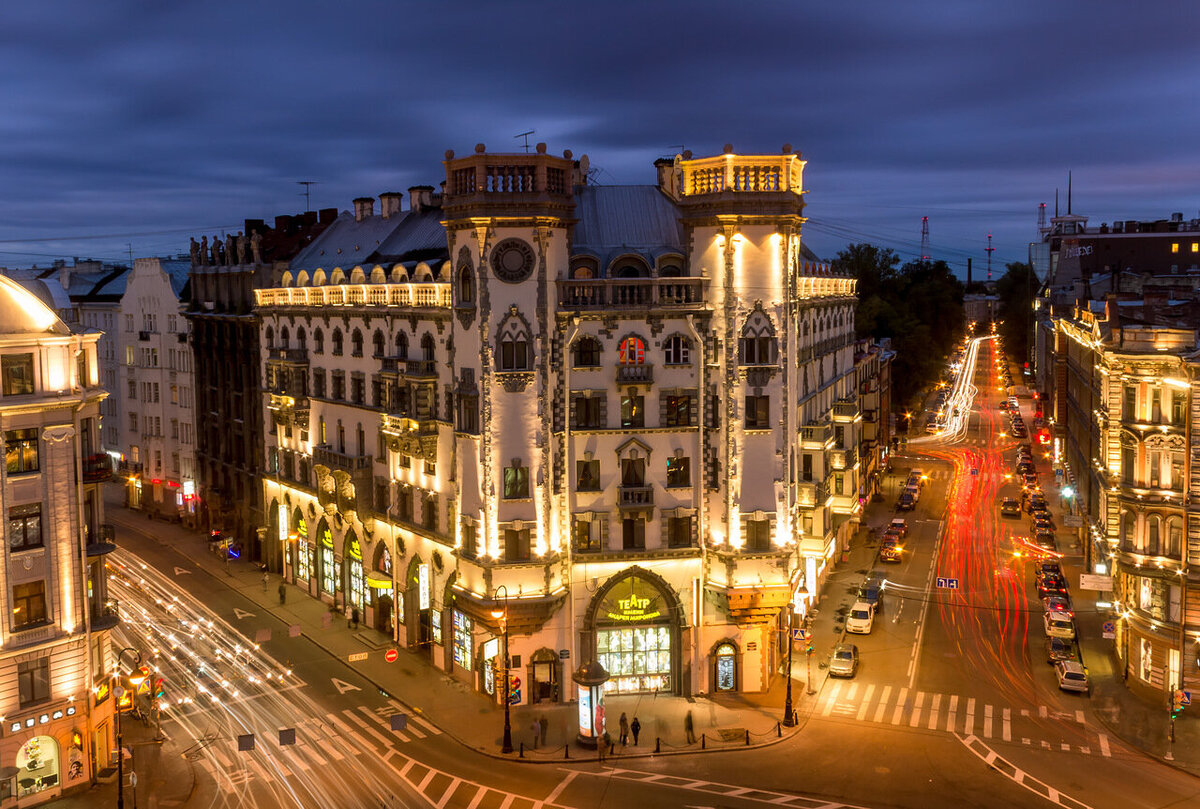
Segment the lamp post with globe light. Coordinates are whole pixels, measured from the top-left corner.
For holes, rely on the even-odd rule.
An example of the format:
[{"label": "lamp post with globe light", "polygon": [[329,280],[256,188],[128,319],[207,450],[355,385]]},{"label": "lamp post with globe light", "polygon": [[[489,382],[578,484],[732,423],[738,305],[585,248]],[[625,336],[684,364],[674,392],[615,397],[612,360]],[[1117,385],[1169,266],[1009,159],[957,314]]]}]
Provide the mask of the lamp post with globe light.
[{"label": "lamp post with globe light", "polygon": [[491,610],[492,617],[500,620],[503,639],[504,724],[502,746],[501,752],[506,754],[513,752],[511,728],[509,660],[508,615],[508,595],[506,586],[502,584],[495,591],[495,598],[499,598],[501,591],[503,591],[503,608]]}]

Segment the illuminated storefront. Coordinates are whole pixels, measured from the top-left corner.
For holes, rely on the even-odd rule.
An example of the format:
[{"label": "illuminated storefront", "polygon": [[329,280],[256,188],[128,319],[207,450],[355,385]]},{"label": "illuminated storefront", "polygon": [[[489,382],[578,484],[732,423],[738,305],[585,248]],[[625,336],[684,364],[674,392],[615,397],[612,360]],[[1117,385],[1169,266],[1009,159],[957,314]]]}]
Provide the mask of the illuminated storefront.
[{"label": "illuminated storefront", "polygon": [[610,674],[604,687],[607,692],[630,693],[677,693],[680,655],[676,599],[664,581],[636,567],[614,580],[595,597],[591,612],[596,661]]}]

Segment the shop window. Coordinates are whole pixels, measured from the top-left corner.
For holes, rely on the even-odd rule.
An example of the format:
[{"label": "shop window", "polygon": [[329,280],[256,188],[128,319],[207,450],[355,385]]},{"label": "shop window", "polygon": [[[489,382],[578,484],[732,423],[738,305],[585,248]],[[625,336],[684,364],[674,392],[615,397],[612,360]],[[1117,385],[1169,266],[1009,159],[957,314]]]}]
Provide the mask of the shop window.
[{"label": "shop window", "polygon": [[335,594],[336,573],[334,555],[332,547],[322,545],[320,558],[321,564],[321,591],[328,594]]},{"label": "shop window", "polygon": [[42,508],[40,503],[13,506],[9,512],[9,542],[11,551],[17,551],[41,547],[43,543],[42,528]]},{"label": "shop window", "polygon": [[714,653],[715,661],[715,690],[728,692],[736,690],[736,649],[732,644],[724,643],[717,647]]},{"label": "shop window", "polygon": [[309,543],[305,541],[298,542],[297,561],[297,567],[296,574],[299,579],[310,580],[312,574],[313,556],[313,546]]},{"label": "shop window", "polygon": [[691,485],[690,474],[690,459],[687,457],[675,457],[667,459],[667,487],[685,487]]},{"label": "shop window", "polygon": [[35,660],[18,663],[19,704],[22,708],[48,701],[50,697],[49,656],[44,656]]},{"label": "shop window", "polygon": [[348,574],[349,578],[348,587],[348,595],[351,605],[363,610],[363,598],[365,586],[363,567],[361,559],[354,558],[350,560]]},{"label": "shop window", "polygon": [[444,645],[442,625],[442,613],[440,609],[434,608],[430,610],[430,617],[431,633],[433,642],[438,645]]},{"label": "shop window", "polygon": [[7,396],[32,394],[34,390],[33,375],[33,353],[6,355],[0,358],[0,379],[2,383],[3,394]]},{"label": "shop window", "polygon": [[43,625],[47,620],[45,596],[45,580],[14,585],[12,590],[13,618],[13,629],[18,631]]},{"label": "shop window", "polygon": [[504,498],[509,499],[521,499],[529,497],[529,472],[528,467],[521,466],[515,459],[512,465],[503,469],[503,482]]},{"label": "shop window", "polygon": [[455,665],[470,671],[472,667],[471,657],[472,645],[472,623],[469,617],[457,610],[453,610],[453,657]]},{"label": "shop window", "polygon": [[577,478],[576,489],[579,491],[596,491],[600,490],[600,464],[599,460],[582,460],[577,462]]},{"label": "shop window", "polygon": [[656,692],[670,691],[672,687],[671,665],[673,653],[669,626],[652,625],[626,628],[598,629],[596,640],[598,661],[610,674],[610,678],[605,684],[605,691],[619,693]]},{"label": "shop window", "polygon": [[7,474],[16,475],[36,472],[40,469],[38,432],[37,428],[5,431],[6,457]]}]

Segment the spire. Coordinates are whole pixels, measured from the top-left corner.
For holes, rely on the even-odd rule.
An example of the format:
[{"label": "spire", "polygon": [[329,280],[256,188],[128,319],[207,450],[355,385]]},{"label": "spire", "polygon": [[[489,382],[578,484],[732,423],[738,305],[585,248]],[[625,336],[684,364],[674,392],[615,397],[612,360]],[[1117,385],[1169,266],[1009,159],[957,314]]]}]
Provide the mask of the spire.
[{"label": "spire", "polygon": [[1068,180],[1068,215],[1072,214],[1072,174],[1069,169]]}]

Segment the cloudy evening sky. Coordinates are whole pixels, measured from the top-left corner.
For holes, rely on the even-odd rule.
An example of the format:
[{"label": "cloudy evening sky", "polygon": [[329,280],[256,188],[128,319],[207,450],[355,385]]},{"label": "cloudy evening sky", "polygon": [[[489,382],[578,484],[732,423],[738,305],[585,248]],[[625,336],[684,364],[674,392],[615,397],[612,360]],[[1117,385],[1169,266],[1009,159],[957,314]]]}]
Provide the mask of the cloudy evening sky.
[{"label": "cloudy evening sky", "polygon": [[871,241],[896,249],[906,260],[918,254],[921,216],[931,222],[932,252],[964,274],[968,255],[982,277],[987,232],[995,234],[994,266],[1026,258],[1041,201],[1052,211],[1057,187],[1065,212],[1067,171],[1074,172],[1074,209],[1094,222],[1200,215],[1199,7],[1189,2],[1092,3],[856,0],[849,2],[670,2],[666,0],[391,2],[43,0],[0,7],[0,265],[21,266],[75,256],[114,260],[187,251],[187,238],[305,208],[297,180],[313,180],[312,206],[348,208],[353,197],[441,182],[443,151],[470,152],[477,141],[498,152],[520,148],[515,134],[532,128],[553,153],[588,154],[601,184],[652,183],[654,159],[686,148],[698,155],[719,153],[727,141],[739,152],[776,153],[785,141],[805,155],[809,245],[830,259],[849,241]]}]

